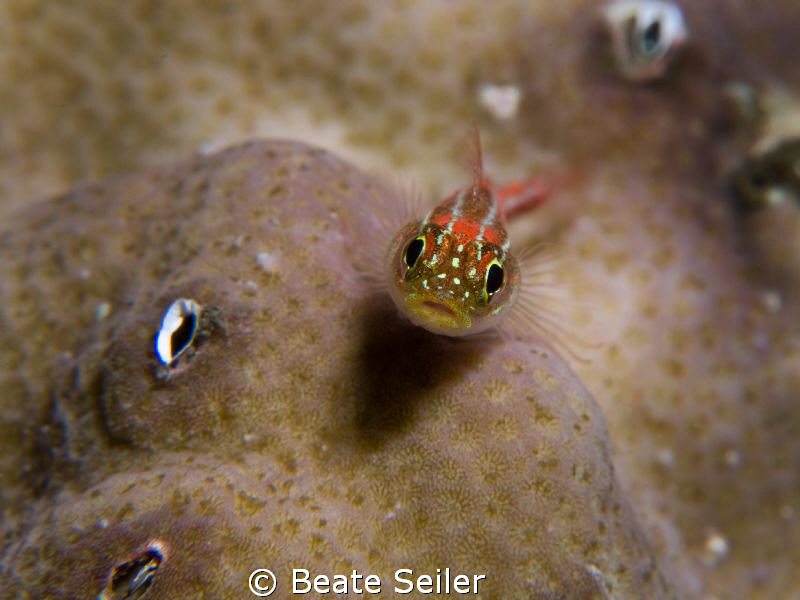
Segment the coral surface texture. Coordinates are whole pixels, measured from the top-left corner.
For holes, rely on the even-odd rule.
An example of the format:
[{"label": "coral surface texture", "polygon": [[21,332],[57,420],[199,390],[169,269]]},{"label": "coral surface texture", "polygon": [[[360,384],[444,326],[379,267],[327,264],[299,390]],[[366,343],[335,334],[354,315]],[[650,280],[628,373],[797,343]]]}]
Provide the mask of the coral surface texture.
[{"label": "coral surface texture", "polygon": [[[444,0],[247,2],[47,2],[30,0],[0,5],[0,316],[0,599],[218,599],[255,597],[247,583],[255,569],[270,569],[278,583],[273,598],[292,598],[292,571],[380,577],[380,597],[478,597],[488,599],[790,600],[800,598],[800,196],[800,73],[795,62],[800,10],[796,0],[682,2],[687,35],[651,79],[626,77],[617,64],[599,1]],[[473,124],[481,131],[487,176],[501,183],[540,176],[548,201],[511,222],[512,249],[544,241],[551,250],[540,281],[542,332],[457,339],[429,333],[403,318],[374,276],[411,196],[428,206],[469,182],[467,133]],[[171,337],[176,362],[164,366],[156,339],[166,311],[179,298],[199,311]],[[394,573],[400,568],[432,579],[404,595]],[[483,577],[464,595],[451,590],[458,574]]]}]

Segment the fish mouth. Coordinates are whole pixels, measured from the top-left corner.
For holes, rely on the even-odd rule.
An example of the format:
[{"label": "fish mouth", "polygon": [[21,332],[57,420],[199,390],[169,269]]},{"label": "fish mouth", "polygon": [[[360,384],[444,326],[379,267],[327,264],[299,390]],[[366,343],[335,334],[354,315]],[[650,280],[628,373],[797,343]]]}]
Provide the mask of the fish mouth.
[{"label": "fish mouth", "polygon": [[455,318],[457,315],[451,308],[444,304],[433,301],[427,300],[422,302],[422,306],[435,312],[438,312],[444,315],[449,316]]},{"label": "fish mouth", "polygon": [[457,305],[451,302],[416,297],[406,299],[406,312],[413,323],[435,333],[453,336],[463,335],[469,331],[471,320],[468,314],[458,309]]}]

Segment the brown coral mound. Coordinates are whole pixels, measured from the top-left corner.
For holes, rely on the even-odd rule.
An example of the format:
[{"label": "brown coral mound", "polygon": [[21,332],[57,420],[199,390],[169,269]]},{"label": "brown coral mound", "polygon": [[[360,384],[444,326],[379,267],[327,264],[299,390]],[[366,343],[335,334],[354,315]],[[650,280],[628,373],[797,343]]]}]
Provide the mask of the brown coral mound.
[{"label": "brown coral mound", "polygon": [[[289,596],[291,568],[305,568],[314,573],[376,573],[391,596],[397,568],[435,575],[437,569],[486,576],[479,589],[482,598],[660,598],[671,596],[614,476],[603,418],[589,394],[562,360],[536,345],[486,340],[475,342],[436,337],[399,319],[386,295],[373,295],[354,273],[354,239],[370,239],[370,201],[389,190],[329,154],[290,142],[251,143],[171,169],[147,172],[76,189],[60,198],[31,207],[10,222],[3,233],[4,366],[3,428],[23,430],[23,444],[7,444],[2,465],[5,539],[0,586],[10,597],[93,598],[105,587],[114,568],[144,552],[155,539],[167,549],[145,598],[245,597],[249,572],[265,566],[277,574],[280,598]],[[164,309],[178,296],[221,308],[226,329],[214,333],[181,371],[164,381],[155,377],[154,335]]]}]

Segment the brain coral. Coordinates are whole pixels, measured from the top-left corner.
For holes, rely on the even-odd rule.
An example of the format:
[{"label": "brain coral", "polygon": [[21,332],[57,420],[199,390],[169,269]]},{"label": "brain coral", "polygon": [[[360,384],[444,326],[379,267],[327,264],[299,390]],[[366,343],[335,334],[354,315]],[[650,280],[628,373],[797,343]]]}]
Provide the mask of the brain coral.
[{"label": "brain coral", "polygon": [[[148,598],[241,597],[251,570],[266,565],[285,583],[293,567],[321,573],[378,573],[388,585],[396,568],[435,574],[437,568],[487,575],[480,597],[661,598],[671,595],[613,473],[603,418],[586,390],[562,360],[539,345],[487,340],[468,342],[435,336],[400,320],[386,295],[374,295],[354,272],[352,238],[368,237],[373,218],[364,208],[377,195],[392,192],[326,152],[287,142],[247,144],[188,164],[82,187],[22,212],[3,233],[3,261],[6,334],[16,341],[10,355],[18,374],[17,392],[3,395],[5,428],[25,423],[38,432],[29,445],[9,451],[3,466],[7,540],[1,586],[13,597],[91,598],[101,590],[113,567],[158,539],[168,551]],[[188,297],[222,309],[226,327],[201,346],[187,368],[163,383],[154,376],[153,337],[162,312],[174,297]],[[27,464],[32,477],[21,482],[13,477],[17,464]]]}]

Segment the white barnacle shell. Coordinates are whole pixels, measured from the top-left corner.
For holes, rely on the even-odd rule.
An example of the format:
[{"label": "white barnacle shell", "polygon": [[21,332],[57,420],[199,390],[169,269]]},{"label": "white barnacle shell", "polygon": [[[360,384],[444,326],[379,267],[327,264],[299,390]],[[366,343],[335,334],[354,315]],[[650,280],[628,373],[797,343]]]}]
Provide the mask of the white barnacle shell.
[{"label": "white barnacle shell", "polygon": [[688,38],[688,33],[681,9],[676,4],[661,0],[617,0],[606,5],[603,10],[605,21],[611,35],[614,53],[619,69],[625,77],[634,80],[645,80],[657,78],[663,74],[678,50]]},{"label": "white barnacle shell", "polygon": [[191,299],[180,298],[176,300],[169,306],[162,319],[160,328],[156,338],[156,351],[159,361],[169,366],[184,352],[191,346],[197,332],[202,308],[198,303]]}]

